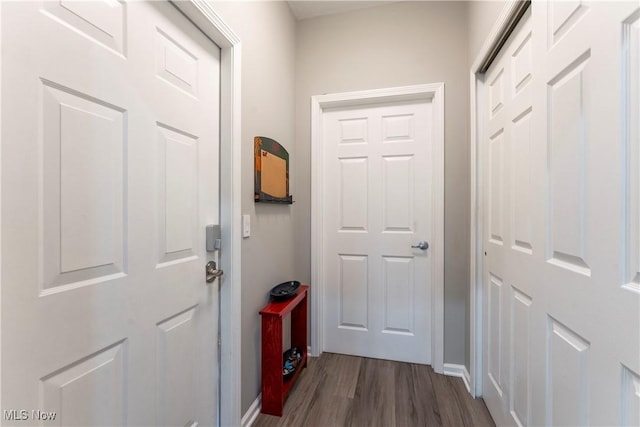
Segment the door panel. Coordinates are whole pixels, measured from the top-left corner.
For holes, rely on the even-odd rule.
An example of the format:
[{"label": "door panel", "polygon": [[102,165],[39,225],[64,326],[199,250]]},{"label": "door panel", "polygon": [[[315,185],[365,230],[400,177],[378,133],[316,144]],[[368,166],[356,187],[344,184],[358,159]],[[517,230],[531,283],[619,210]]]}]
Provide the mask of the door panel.
[{"label": "door panel", "polygon": [[414,259],[410,257],[395,257],[383,256],[383,290],[384,312],[384,320],[382,332],[393,334],[415,334],[414,321],[415,316],[414,309],[414,303],[412,297],[415,292],[414,288],[415,284],[415,266]]},{"label": "door panel", "polygon": [[586,261],[585,244],[588,239],[586,225],[588,213],[585,209],[585,197],[590,189],[586,188],[588,180],[585,160],[586,138],[584,125],[585,109],[585,80],[589,80],[589,55],[584,55],[551,79],[548,85],[549,115],[550,119],[548,144],[549,168],[549,191],[547,203],[549,207],[549,231],[550,237],[549,262],[586,276],[590,276],[590,268]]},{"label": "door panel", "polygon": [[640,288],[637,284],[638,206],[638,61],[638,5],[630,2],[533,2],[486,74],[486,96],[482,113],[485,196],[484,245],[485,318],[484,323],[485,372],[483,396],[497,425],[624,425],[637,419],[637,384],[640,348]]},{"label": "door panel", "polygon": [[158,222],[161,226],[159,233],[160,241],[158,267],[189,261],[196,255],[198,243],[198,140],[194,136],[179,132],[170,128],[166,125],[158,123],[159,160],[158,187],[160,202],[158,212],[159,216]]},{"label": "door panel", "polygon": [[326,270],[325,351],[423,363],[430,362],[430,318],[429,307],[431,259],[429,252],[410,248],[421,240],[429,241],[432,234],[429,201],[431,197],[431,152],[430,103],[405,102],[401,103],[330,110],[323,114],[325,157],[325,168],[324,255]]},{"label": "door panel", "polygon": [[54,2],[43,2],[41,10],[52,18],[73,31],[118,54],[126,57],[126,48],[127,6],[124,1],[109,2],[100,2],[94,3],[62,0],[58,3]]},{"label": "door panel", "polygon": [[503,308],[502,297],[504,285],[503,281],[496,276],[490,275],[489,283],[488,306],[489,329],[488,342],[488,376],[495,390],[500,397],[503,395],[502,372],[502,364],[503,354],[502,350],[503,332]]},{"label": "door panel", "polygon": [[369,167],[367,158],[344,158],[339,160],[340,164],[340,190],[341,195],[340,204],[340,228],[343,232],[347,230],[354,231],[367,231],[368,219],[368,207],[367,198],[368,178],[367,174]]},{"label": "door panel", "polygon": [[489,214],[490,220],[490,235],[492,240],[495,244],[504,245],[503,218],[504,179],[502,175],[504,170],[504,130],[500,129],[496,134],[491,137],[490,144],[490,190],[490,210]]},{"label": "door panel", "polygon": [[[340,298],[339,302],[340,310],[340,318],[339,327],[346,328],[355,328],[366,331],[368,327],[368,298],[366,298],[368,291],[368,257],[363,255],[339,255],[340,261]],[[361,298],[364,294],[365,298]]]},{"label": "door panel", "polygon": [[413,232],[414,216],[414,201],[413,197],[415,193],[414,186],[414,158],[411,154],[410,156],[383,156],[382,178],[383,182],[383,228],[384,232]]},{"label": "door panel", "polygon": [[590,345],[586,340],[575,332],[549,316],[547,333],[548,339],[546,346],[548,353],[548,362],[546,370],[547,378],[547,384],[546,405],[550,414],[547,419],[550,425],[588,425],[588,379],[591,373],[588,364]]},{"label": "door panel", "polygon": [[158,389],[156,406],[157,410],[156,419],[159,425],[173,426],[180,425],[189,425],[194,422],[195,406],[196,401],[184,396],[193,397],[192,392],[196,387],[195,381],[197,373],[194,368],[195,353],[194,316],[197,307],[193,307],[183,312],[163,321],[157,324],[157,341],[156,356],[157,360],[156,377],[156,382]]},{"label": "door panel", "polygon": [[[2,326],[2,409],[24,408],[57,412],[53,425],[214,425],[217,411],[217,286],[205,284],[204,265],[216,255],[205,252],[205,225],[218,223],[219,49],[168,2],[18,2],[2,4]],[[40,424],[39,420],[30,418],[24,425]]]},{"label": "door panel", "polygon": [[39,214],[42,219],[42,245],[43,267],[42,290],[45,294],[79,286],[102,282],[123,277],[125,271],[124,256],[127,249],[126,242],[124,212],[124,199],[126,180],[124,165],[127,140],[124,110],[101,100],[42,79],[38,84],[42,99],[42,139],[38,151],[42,154],[43,162],[41,170],[42,200]]},{"label": "door panel", "polygon": [[512,163],[511,180],[511,195],[512,205],[510,210],[511,214],[511,227],[512,233],[511,248],[529,255],[533,254],[532,239],[532,197],[533,181],[537,171],[533,170],[531,161],[533,145],[531,124],[532,108],[527,108],[523,113],[513,119],[513,140],[511,154]]},{"label": "door panel", "polygon": [[532,299],[512,285],[510,305],[511,309],[510,318],[510,338],[509,388],[511,392],[509,403],[509,411],[517,425],[531,425],[531,388],[530,353],[532,349],[530,345],[531,311]]},{"label": "door panel", "polygon": [[622,394],[621,399],[622,397],[621,426],[633,426],[640,425],[640,376],[639,376],[628,368],[623,366]]},{"label": "door panel", "polygon": [[127,380],[126,371],[126,342],[121,342],[113,345],[41,379],[42,403],[47,413],[52,412],[56,414],[55,418],[64,418],[64,425],[75,426],[104,425],[124,425],[126,419],[124,410],[126,403],[125,397]]}]

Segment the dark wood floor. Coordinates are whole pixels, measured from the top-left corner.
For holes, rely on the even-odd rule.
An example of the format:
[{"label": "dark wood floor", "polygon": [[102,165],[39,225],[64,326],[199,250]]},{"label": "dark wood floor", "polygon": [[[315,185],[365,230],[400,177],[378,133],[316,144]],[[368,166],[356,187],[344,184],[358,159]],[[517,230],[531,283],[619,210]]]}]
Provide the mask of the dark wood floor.
[{"label": "dark wood floor", "polygon": [[495,426],[482,399],[471,399],[461,379],[436,374],[430,366],[325,353],[319,358],[310,358],[308,366],[301,374],[288,399],[281,418],[260,414],[253,425],[257,427],[268,426],[364,426],[368,427],[435,426]]}]

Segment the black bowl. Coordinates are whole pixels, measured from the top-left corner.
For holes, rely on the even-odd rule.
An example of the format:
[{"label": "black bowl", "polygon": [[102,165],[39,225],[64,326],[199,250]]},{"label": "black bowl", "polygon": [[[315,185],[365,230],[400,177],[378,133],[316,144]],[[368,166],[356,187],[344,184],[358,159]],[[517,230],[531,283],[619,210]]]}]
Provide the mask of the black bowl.
[{"label": "black bowl", "polygon": [[280,284],[271,289],[270,294],[272,299],[278,301],[286,300],[291,298],[295,296],[297,291],[300,286],[300,281],[288,281]]}]

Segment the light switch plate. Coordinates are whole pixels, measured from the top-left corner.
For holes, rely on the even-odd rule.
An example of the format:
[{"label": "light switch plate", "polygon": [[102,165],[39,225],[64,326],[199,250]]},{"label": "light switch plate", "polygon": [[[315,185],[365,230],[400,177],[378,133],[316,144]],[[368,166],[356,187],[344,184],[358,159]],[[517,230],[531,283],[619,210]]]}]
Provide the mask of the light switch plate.
[{"label": "light switch plate", "polygon": [[243,215],[242,219],[243,237],[244,238],[250,237],[251,231],[250,219],[250,215]]}]

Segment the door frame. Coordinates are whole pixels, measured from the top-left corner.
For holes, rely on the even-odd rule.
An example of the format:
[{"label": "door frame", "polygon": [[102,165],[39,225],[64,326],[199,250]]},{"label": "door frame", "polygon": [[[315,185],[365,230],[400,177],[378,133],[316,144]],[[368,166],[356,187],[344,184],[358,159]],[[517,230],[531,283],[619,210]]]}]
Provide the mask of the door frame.
[{"label": "door frame", "polygon": [[384,102],[396,102],[416,100],[430,101],[432,105],[433,129],[433,173],[432,180],[433,232],[432,251],[431,304],[432,321],[431,342],[431,362],[434,370],[439,373],[443,373],[444,359],[444,83],[438,83],[321,95],[311,96],[311,152],[312,156],[311,249],[311,355],[318,356],[324,351],[324,300],[325,296],[323,251],[324,245],[323,215],[325,199],[322,188],[324,176],[324,152],[322,126],[324,111],[330,108],[354,106],[364,106]]},{"label": "door frame", "polygon": [[[220,360],[221,374],[219,379],[221,388],[226,393],[219,393],[219,413],[219,425],[240,425],[241,414],[240,401],[240,337],[236,332],[240,329],[241,245],[241,131],[241,43],[237,35],[229,28],[206,0],[194,0],[184,1],[170,0],[172,4],[221,49],[220,74],[221,84],[220,103],[220,218],[223,234],[220,262],[225,272],[220,286],[221,312],[221,349]],[[2,88],[0,84],[0,99],[2,96]],[[0,18],[2,14],[2,7],[0,3]],[[2,57],[0,50],[0,71]],[[0,159],[2,145],[0,139]],[[0,280],[0,295],[2,289]]]},{"label": "door frame", "polygon": [[483,376],[483,276],[484,261],[482,240],[484,215],[482,203],[484,195],[483,169],[482,152],[484,145],[481,137],[485,118],[480,107],[484,104],[486,93],[484,82],[484,74],[495,58],[524,13],[531,4],[531,0],[507,0],[500,14],[484,42],[470,69],[470,169],[471,182],[470,201],[471,212],[470,225],[470,260],[469,306],[470,392],[474,398],[482,396]]}]

